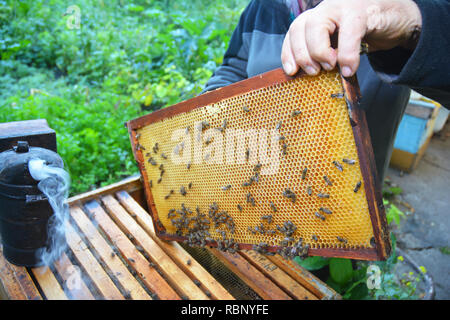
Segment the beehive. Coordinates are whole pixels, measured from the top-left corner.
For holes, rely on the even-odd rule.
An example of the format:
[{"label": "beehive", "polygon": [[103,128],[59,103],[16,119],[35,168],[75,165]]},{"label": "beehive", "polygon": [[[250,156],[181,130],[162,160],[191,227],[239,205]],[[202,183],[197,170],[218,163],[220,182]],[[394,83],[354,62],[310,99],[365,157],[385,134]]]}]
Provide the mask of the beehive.
[{"label": "beehive", "polygon": [[[238,243],[240,249],[249,249],[259,244],[264,244],[264,250],[273,251],[297,245],[300,239],[308,255],[343,257],[373,260],[386,258],[390,250],[385,217],[378,186],[369,135],[363,112],[357,108],[359,94],[356,79],[343,79],[337,71],[321,73],[314,77],[301,74],[292,78],[287,76],[279,69],[202,95],[127,123],[134,152],[145,183],[147,200],[160,237],[172,240],[184,241],[200,219],[193,219],[200,213],[205,222],[203,229],[207,231],[207,245],[222,247],[225,239]],[[175,223],[182,215],[189,219],[184,228]],[[285,230],[286,223],[296,226],[288,234]],[[217,218],[217,212],[224,212],[222,220]],[[182,205],[189,211],[182,214]],[[213,204],[219,210],[210,211]]]}]

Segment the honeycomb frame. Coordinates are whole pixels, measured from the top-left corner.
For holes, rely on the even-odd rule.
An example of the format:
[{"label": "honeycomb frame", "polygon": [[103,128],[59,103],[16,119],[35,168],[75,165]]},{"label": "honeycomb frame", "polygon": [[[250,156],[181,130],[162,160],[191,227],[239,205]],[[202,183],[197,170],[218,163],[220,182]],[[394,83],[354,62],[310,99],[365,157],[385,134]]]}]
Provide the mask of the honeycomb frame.
[{"label": "honeycomb frame", "polygon": [[[287,76],[280,68],[204,94],[127,122],[133,152],[141,173],[147,202],[157,235],[164,240],[187,241],[187,236],[176,234],[167,217],[167,207],[179,208],[180,203],[186,203],[195,212],[187,183],[190,173],[185,164],[172,167],[174,174],[167,170],[161,184],[156,182],[157,166],[152,166],[149,162],[153,154],[152,148],[156,141],[165,140],[160,152],[165,151],[167,157],[176,149],[177,143],[167,140],[167,129],[193,128],[193,120],[207,119],[211,127],[219,127],[223,120],[222,111],[233,118],[233,124],[250,129],[252,123],[267,122],[274,124],[283,119],[283,125],[295,117],[287,112],[281,115],[277,111],[291,105],[298,98],[307,105],[300,116],[302,122],[296,124],[307,134],[295,136],[294,150],[288,149],[287,156],[281,158],[281,165],[291,155],[293,166],[284,165],[280,176],[291,177],[290,167],[296,166],[296,172],[291,180],[295,181],[288,187],[295,190],[297,198],[296,203],[289,204],[289,200],[281,196],[278,187],[276,196],[266,195],[254,191],[258,208],[263,198],[266,204],[264,209],[251,208],[252,212],[240,212],[230,207],[234,199],[241,197],[239,204],[246,209],[252,206],[245,203],[237,184],[225,190],[223,178],[213,179],[208,175],[215,164],[192,164],[199,185],[205,184],[217,188],[214,192],[202,189],[192,198],[203,203],[201,210],[206,214],[207,206],[204,200],[211,204],[211,197],[217,198],[220,207],[224,207],[237,222],[238,232],[230,237],[237,238],[239,249],[246,250],[261,242],[268,243],[267,251],[274,252],[282,247],[275,242],[280,242],[281,236],[255,235],[245,230],[247,219],[255,225],[257,215],[268,214],[267,199],[276,199],[278,204],[283,202],[282,217],[290,220],[301,219],[293,236],[297,240],[301,237],[309,246],[307,256],[337,257],[367,260],[385,260],[389,255],[391,249],[387,225],[369,132],[364,111],[359,108],[360,94],[356,76],[344,79],[337,70],[327,72],[323,71],[317,76],[311,77],[301,72],[293,77]],[[290,154],[301,149],[306,155],[316,145],[325,145],[329,153],[343,149],[350,153],[357,165],[347,165],[341,161],[343,156],[333,158],[345,168],[342,172],[328,159],[326,163],[318,156],[308,158],[306,167],[311,166],[311,159],[321,162],[316,169],[309,167],[316,185],[322,179],[325,166],[330,180],[341,182],[329,187],[338,192],[343,186],[339,174],[353,171],[353,184],[357,177],[361,181],[358,200],[345,201],[355,196],[350,192],[334,201],[332,216],[320,212],[330,226],[328,230],[313,213],[318,211],[320,200],[308,205],[308,197],[301,193],[304,188],[298,161],[304,153],[298,153],[296,158]],[[336,110],[339,120],[331,130],[320,129],[313,139],[307,140],[309,127],[319,127],[328,120],[327,116]],[[253,168],[255,162],[247,158],[246,163],[221,172],[220,178],[225,174],[236,182],[235,176],[243,177],[239,168],[246,166],[246,172]],[[344,143],[331,139],[335,145],[328,146],[321,141],[328,132],[340,134],[345,131]],[[265,103],[260,101],[271,92],[278,100]],[[179,195],[178,188],[183,179],[187,196]],[[356,213],[348,214],[342,211],[353,210],[351,201],[358,203]],[[323,240],[318,244],[311,239],[311,230]],[[267,188],[276,188],[276,179],[268,179]],[[158,162],[170,167],[169,160],[164,161],[155,153]],[[220,240],[219,233],[213,231],[211,239]],[[205,241],[208,246],[217,247],[217,241]],[[356,236],[355,228],[361,228],[363,236]],[[323,187],[314,190],[314,195],[327,188]],[[251,110],[242,110],[242,105],[248,105]],[[167,176],[173,186],[165,185]],[[308,119],[308,109],[315,116]],[[278,225],[283,224],[281,219],[275,219]],[[311,92],[316,93],[316,97],[311,97]],[[291,130],[287,136],[295,129],[291,124]],[[320,100],[326,103],[318,103],[315,98]]]}]

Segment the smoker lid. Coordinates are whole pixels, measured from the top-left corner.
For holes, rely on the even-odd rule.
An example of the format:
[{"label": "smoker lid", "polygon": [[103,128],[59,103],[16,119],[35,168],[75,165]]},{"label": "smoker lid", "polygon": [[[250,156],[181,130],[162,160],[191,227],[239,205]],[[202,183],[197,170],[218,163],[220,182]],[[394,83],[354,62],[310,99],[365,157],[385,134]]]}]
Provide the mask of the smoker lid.
[{"label": "smoker lid", "polygon": [[0,153],[0,183],[12,185],[36,185],[38,182],[31,177],[28,167],[28,162],[33,159],[41,159],[45,161],[47,165],[63,168],[63,161],[57,153],[47,149],[36,147],[30,147],[26,141],[18,141],[16,146],[9,150]]}]

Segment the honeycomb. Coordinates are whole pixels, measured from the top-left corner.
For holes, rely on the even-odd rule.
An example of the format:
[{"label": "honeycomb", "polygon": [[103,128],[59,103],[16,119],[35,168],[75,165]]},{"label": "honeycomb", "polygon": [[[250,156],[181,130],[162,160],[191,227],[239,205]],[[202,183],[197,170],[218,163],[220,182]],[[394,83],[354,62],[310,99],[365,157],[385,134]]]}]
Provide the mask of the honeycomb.
[{"label": "honeycomb", "polygon": [[[310,248],[351,249],[372,248],[371,241],[374,233],[370,217],[361,169],[345,98],[339,72],[321,72],[315,77],[304,76],[222,99],[216,103],[197,107],[190,111],[159,119],[136,130],[136,136],[144,161],[143,175],[147,175],[158,218],[168,233],[175,235],[176,229],[168,215],[170,209],[180,209],[183,204],[192,211],[192,216],[196,215],[196,207],[207,217],[210,205],[216,202],[220,211],[225,211],[234,220],[234,234],[222,224],[216,229],[213,223],[208,231],[213,239],[222,239],[221,229],[236,242],[244,244],[266,243],[270,246],[279,246],[286,236],[275,230],[290,220],[297,228],[291,237],[296,241],[301,238]],[[242,184],[255,176],[255,171],[259,173],[257,181],[248,186]],[[261,222],[265,232],[254,231],[256,225],[261,231]],[[295,194],[295,202],[285,195]],[[321,198],[318,194],[328,194],[329,198]],[[239,138],[233,140],[233,133]],[[342,159],[354,160],[348,163]]]}]

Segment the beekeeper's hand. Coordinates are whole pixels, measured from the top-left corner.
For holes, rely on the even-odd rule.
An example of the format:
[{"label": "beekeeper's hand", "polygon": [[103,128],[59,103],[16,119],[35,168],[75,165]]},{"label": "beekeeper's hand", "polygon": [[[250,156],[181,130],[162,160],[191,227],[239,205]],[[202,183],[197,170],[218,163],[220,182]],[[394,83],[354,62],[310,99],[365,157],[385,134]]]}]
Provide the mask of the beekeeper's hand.
[{"label": "beekeeper's hand", "polygon": [[[307,74],[316,75],[321,69],[330,70],[338,63],[344,76],[350,76],[355,73],[359,65],[360,44],[363,39],[368,45],[369,51],[386,50],[399,46],[403,46],[413,49],[415,45],[414,41],[422,24],[422,20],[420,10],[412,0],[324,0],[318,6],[299,15],[292,23],[283,43],[281,57],[283,68],[287,74],[294,75],[301,67]],[[336,32],[338,41],[337,49],[333,49],[330,43],[330,36]]]}]

